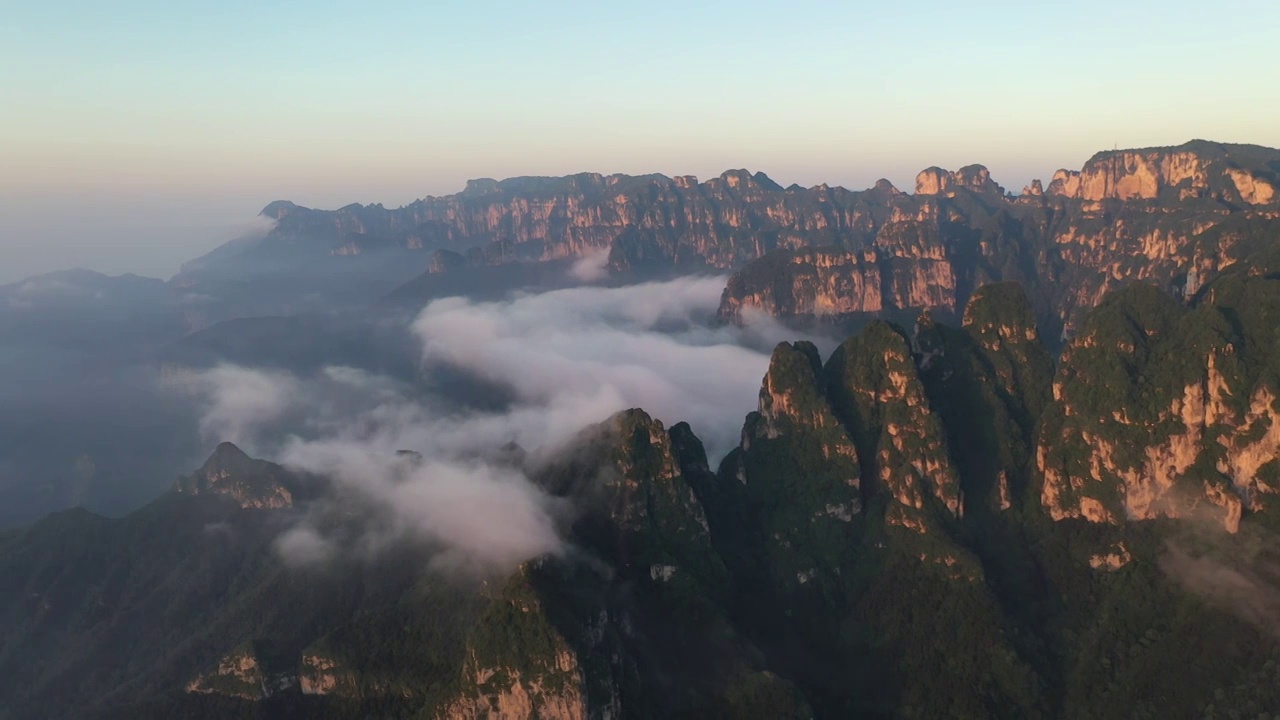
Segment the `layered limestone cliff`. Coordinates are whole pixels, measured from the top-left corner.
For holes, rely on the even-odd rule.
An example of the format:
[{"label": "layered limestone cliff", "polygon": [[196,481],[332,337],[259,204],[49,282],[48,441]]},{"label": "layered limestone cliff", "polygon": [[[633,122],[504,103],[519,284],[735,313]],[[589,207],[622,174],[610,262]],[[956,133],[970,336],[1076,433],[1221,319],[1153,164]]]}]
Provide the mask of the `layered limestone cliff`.
[{"label": "layered limestone cliff", "polygon": [[[278,221],[267,242],[304,242],[332,254],[360,254],[388,248],[404,250],[473,250],[472,260],[486,264],[579,257],[606,247],[615,266],[688,264],[730,267],[777,247],[813,244],[814,237],[831,237],[871,220],[851,202],[858,194],[824,188],[786,191],[763,174],[735,170],[701,183],[689,177],[601,175],[590,173],[560,178],[521,178],[473,181],[457,195],[426,198],[399,209],[353,205],[334,211],[312,210],[281,201],[268,206],[262,213]],[[877,192],[896,194],[890,186]]]},{"label": "layered limestone cliff", "polygon": [[992,281],[1015,280],[1027,285],[1040,322],[1072,333],[1084,312],[1098,304],[1107,293],[1134,279],[1182,289],[1187,295],[1250,252],[1262,226],[1280,227],[1280,199],[1274,190],[1280,151],[1246,146],[1193,142],[1181,147],[1098,154],[1080,171],[1059,171],[1046,190],[1036,180],[1017,198],[1006,197],[981,167],[953,172],[932,168],[919,174],[916,196],[883,198],[891,205],[860,237],[843,239],[838,248],[777,251],[746,265],[730,279],[720,309],[725,320],[741,320],[749,307],[780,316],[814,316],[928,309],[942,314],[962,308],[975,288]]},{"label": "layered limestone cliff", "polygon": [[[1280,227],[1280,150],[1196,141],[1177,147],[1099,153],[1077,171],[1060,170],[1046,188],[1036,180],[1018,197],[1007,194],[981,165],[951,171],[931,167],[918,175],[914,194],[902,193],[884,180],[863,192],[825,186],[783,188],[763,174],[734,169],[714,178],[582,174],[559,178],[535,177],[471,181],[461,193],[423,199],[400,208],[352,205],[332,211],[311,210],[286,202],[271,203],[262,213],[278,222],[262,242],[230,245],[187,267],[172,283],[188,292],[226,293],[243,274],[242,263],[356,266],[366,258],[397,257],[396,268],[417,267],[427,271],[394,296],[402,301],[458,289],[438,276],[517,267],[607,253],[607,268],[616,273],[739,271],[728,283],[720,313],[725,320],[737,320],[754,310],[782,316],[887,315],[903,310],[957,313],[975,289],[991,281],[1014,280],[1027,284],[1040,321],[1054,332],[1073,331],[1080,316],[1122,283],[1140,278],[1164,287],[1195,288],[1243,256],[1241,227],[1268,222]],[[480,284],[484,273],[458,281],[458,287]]]},{"label": "layered limestone cliff", "polygon": [[764,260],[748,265],[747,269],[732,276],[723,294],[719,312],[721,319],[729,321],[745,319],[752,311],[780,317],[801,316],[823,316],[881,312],[883,297],[881,274],[874,249],[854,254],[837,248],[822,248],[770,253]]},{"label": "layered limestone cliff", "polygon": [[1198,197],[1207,192],[1209,186],[1206,164],[1195,152],[1153,150],[1103,153],[1090,160],[1080,172],[1058,171],[1050,184],[1049,193],[1066,197],[1095,201],[1106,199],[1130,200],[1139,199],[1147,200],[1156,199],[1165,189],[1177,189],[1181,198]]},{"label": "layered limestone cliff", "polygon": [[722,320],[738,322],[754,311],[782,317],[811,317],[865,315],[875,316],[890,311],[927,308],[952,311],[956,308],[958,280],[947,227],[953,220],[935,203],[906,198],[893,207],[863,248],[827,247],[775,251],[747,265],[729,278],[718,313]]}]

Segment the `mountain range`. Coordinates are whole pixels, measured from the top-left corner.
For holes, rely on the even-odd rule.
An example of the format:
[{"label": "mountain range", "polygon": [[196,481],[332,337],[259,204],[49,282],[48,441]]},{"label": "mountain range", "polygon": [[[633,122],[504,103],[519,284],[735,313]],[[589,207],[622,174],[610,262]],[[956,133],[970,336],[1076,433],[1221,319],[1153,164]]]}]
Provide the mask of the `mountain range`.
[{"label": "mountain range", "polygon": [[[867,191],[783,186],[741,170],[713,179],[587,175],[471,182],[464,192],[395,209],[356,205],[329,212],[274,202],[263,211],[278,222],[263,239],[232,244],[190,264],[164,287],[134,278],[107,284],[153,308],[180,293],[184,330],[168,344],[170,314],[142,334],[167,363],[239,355],[288,365],[316,363],[339,327],[353,364],[399,353],[351,315],[230,319],[240,314],[366,306],[385,314],[466,288],[482,298],[514,290],[714,272],[729,275],[717,316],[729,324],[758,312],[843,333],[829,354],[807,340],[777,344],[736,446],[715,464],[691,425],[631,408],[583,430],[561,448],[492,448],[504,465],[554,501],[559,549],[508,567],[465,573],[440,568],[432,541],[403,542],[299,565],[280,551],[284,534],[303,518],[335,538],[354,538],[369,509],[343,497],[335,479],[256,459],[229,442],[149,504],[117,518],[72,508],[0,534],[0,720],[34,717],[808,718],[825,717],[1191,718],[1280,716],[1280,385],[1280,150],[1197,141],[1177,148],[1107,152],[1012,196],[981,167],[922,171],[910,195],[883,181]],[[393,460],[413,473],[423,448],[405,447]],[[33,297],[10,285],[0,297]]]},{"label": "mountain range", "polygon": [[615,276],[732,271],[720,312],[728,320],[752,308],[783,317],[868,317],[930,310],[955,316],[978,286],[1003,279],[1025,284],[1045,328],[1059,334],[1110,290],[1131,279],[1193,291],[1222,269],[1253,251],[1280,211],[1280,151],[1257,146],[1194,141],[1178,147],[1102,152],[1077,171],[1058,170],[1046,187],[1038,180],[1015,195],[1004,191],[979,164],[951,172],[934,167],[921,172],[911,193],[883,180],[864,192],[825,186],[784,188],[762,173],[734,170],[701,183],[694,177],[599,175],[471,181],[460,194],[426,198],[397,209],[353,204],[334,211],[311,210],[281,200],[265,207],[262,214],[278,222],[261,242],[222,249],[185,267],[170,284],[217,296],[221,269],[243,261],[258,269],[282,262],[295,269],[315,262],[378,265],[377,258],[427,256],[416,262],[425,272],[391,297],[416,302],[451,291],[448,275],[467,272],[467,285],[527,283],[540,265],[596,255]]}]

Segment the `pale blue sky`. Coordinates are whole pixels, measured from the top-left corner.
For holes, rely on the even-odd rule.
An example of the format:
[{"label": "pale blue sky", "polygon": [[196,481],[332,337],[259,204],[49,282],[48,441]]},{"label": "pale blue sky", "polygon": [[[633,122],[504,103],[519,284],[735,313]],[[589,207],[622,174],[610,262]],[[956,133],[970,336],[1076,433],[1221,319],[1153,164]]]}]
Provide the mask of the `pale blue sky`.
[{"label": "pale blue sky", "polygon": [[764,171],[785,184],[828,182],[858,188],[885,176],[904,188],[924,166],[984,163],[1012,189],[1108,147],[1180,143],[1194,137],[1280,146],[1280,70],[1274,52],[1280,5],[1276,0],[1012,2],[643,2],[183,2],[0,1],[0,280],[72,265],[162,275],[221,240],[273,198],[328,208],[354,201],[399,205],[422,195],[454,192],[470,177],[584,171],[713,175],[732,166]]}]

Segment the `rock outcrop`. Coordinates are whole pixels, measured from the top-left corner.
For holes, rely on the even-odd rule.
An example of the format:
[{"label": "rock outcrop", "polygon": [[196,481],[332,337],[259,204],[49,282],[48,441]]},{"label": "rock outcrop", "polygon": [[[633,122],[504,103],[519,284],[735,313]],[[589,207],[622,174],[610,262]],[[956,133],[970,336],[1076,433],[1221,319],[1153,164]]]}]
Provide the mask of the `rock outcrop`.
[{"label": "rock outcrop", "polygon": [[314,650],[302,653],[298,675],[298,684],[300,692],[305,695],[331,695],[354,696],[358,694],[355,686],[354,673],[330,653]]},{"label": "rock outcrop", "polygon": [[719,314],[723,321],[743,320],[751,311],[780,317],[876,314],[882,310],[884,297],[880,267],[874,249],[859,255],[836,248],[816,248],[791,251],[776,251],[732,276],[723,294]]},{"label": "rock outcrop", "polygon": [[257,643],[245,643],[220,660],[216,668],[210,672],[198,676],[187,684],[185,690],[190,693],[219,695],[247,700],[262,700],[296,685],[297,677],[273,658]]}]

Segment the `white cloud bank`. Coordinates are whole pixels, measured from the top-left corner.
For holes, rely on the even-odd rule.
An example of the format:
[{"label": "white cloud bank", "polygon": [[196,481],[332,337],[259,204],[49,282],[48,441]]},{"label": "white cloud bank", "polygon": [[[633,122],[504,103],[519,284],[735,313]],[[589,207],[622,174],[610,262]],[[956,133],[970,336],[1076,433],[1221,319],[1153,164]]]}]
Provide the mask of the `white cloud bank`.
[{"label": "white cloud bank", "polygon": [[[735,446],[744,415],[754,408],[770,347],[786,333],[767,320],[744,328],[710,326],[723,286],[723,278],[687,278],[618,288],[582,287],[481,304],[455,297],[430,303],[410,328],[421,342],[424,374],[447,364],[506,389],[514,400],[499,412],[462,408],[416,394],[399,382],[348,368],[329,368],[312,378],[229,365],[180,375],[173,382],[204,402],[202,429],[211,441],[229,439],[292,467],[331,477],[341,501],[376,513],[356,541],[338,541],[309,520],[282,536],[278,547],[286,558],[300,563],[322,560],[341,550],[370,551],[407,537],[438,548],[435,562],[472,567],[505,567],[562,548],[555,529],[557,505],[516,468],[490,458],[510,441],[530,451],[554,448],[617,411],[639,406],[668,424],[688,420],[714,457]],[[401,449],[420,453],[420,459],[397,454]]]}]

